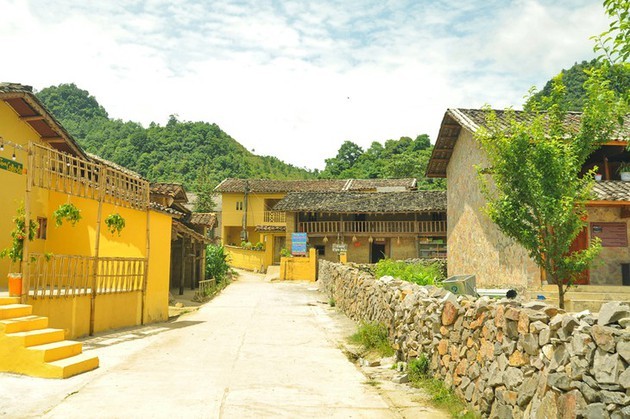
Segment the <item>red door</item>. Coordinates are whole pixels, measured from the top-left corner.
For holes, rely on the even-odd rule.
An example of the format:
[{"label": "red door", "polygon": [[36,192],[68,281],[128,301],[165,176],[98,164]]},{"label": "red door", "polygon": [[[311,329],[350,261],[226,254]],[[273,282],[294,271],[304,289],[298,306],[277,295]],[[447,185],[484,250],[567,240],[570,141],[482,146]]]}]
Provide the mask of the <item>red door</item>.
[{"label": "red door", "polygon": [[[571,253],[577,251],[584,250],[588,247],[589,243],[588,236],[588,230],[586,226],[578,235],[572,244],[569,250]],[[576,279],[574,284],[579,285],[588,285],[590,282],[590,273],[589,269],[585,269]]]}]

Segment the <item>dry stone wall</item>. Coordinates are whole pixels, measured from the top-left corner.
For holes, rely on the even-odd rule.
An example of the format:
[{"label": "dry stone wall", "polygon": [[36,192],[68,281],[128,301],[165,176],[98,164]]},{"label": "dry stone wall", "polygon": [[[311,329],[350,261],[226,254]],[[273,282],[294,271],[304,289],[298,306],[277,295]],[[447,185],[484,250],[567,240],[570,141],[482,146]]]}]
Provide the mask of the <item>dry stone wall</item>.
[{"label": "dry stone wall", "polygon": [[587,313],[570,314],[536,301],[527,303],[508,300],[495,300],[454,295],[436,287],[424,287],[387,277],[376,279],[369,272],[350,266],[321,261],[319,271],[320,289],[334,299],[336,306],[356,321],[378,322],[387,326],[399,359],[404,362],[423,355],[429,359],[432,374],[442,380],[484,417],[505,418],[630,418],[630,328],[630,306],[614,302],[605,304],[597,317]]}]

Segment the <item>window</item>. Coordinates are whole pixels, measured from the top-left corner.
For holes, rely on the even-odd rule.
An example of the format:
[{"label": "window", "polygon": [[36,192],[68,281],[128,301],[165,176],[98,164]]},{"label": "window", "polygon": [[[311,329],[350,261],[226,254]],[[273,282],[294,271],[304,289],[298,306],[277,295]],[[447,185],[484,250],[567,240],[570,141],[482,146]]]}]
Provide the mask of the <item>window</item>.
[{"label": "window", "polygon": [[38,228],[36,238],[39,239],[44,239],[44,241],[47,237],[47,218],[42,217],[38,217],[37,220],[38,224]]},{"label": "window", "polygon": [[241,201],[237,202],[236,203],[236,210],[238,211],[242,211],[243,209],[243,202]]},{"label": "window", "polygon": [[325,245],[315,245],[314,248],[316,249],[318,257],[319,256],[325,256]]}]

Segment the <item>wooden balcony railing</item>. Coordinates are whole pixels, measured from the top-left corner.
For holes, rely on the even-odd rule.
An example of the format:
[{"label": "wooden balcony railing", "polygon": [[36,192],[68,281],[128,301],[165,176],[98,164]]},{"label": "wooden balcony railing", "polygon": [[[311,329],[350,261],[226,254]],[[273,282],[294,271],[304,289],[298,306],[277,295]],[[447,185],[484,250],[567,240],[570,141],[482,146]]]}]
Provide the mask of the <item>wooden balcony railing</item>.
[{"label": "wooden balcony railing", "polygon": [[116,205],[136,209],[145,210],[149,204],[149,184],[146,180],[98,162],[88,161],[33,143],[29,169],[32,173],[30,179],[31,185],[70,195],[99,200]]},{"label": "wooden balcony railing", "polygon": [[298,232],[305,232],[311,234],[335,234],[339,233],[356,234],[395,234],[442,235],[446,234],[446,221],[318,221],[314,222],[298,222]]},{"label": "wooden balcony railing", "polygon": [[49,256],[41,254],[31,254],[33,261],[30,265],[26,286],[28,297],[34,299],[46,297],[51,298],[68,297],[86,295],[98,295],[138,291],[142,291],[146,280],[146,258],[130,258],[96,257],[72,255],[57,255]]},{"label": "wooden balcony railing", "polygon": [[265,211],[264,214],[264,222],[267,223],[285,223],[286,221],[286,213],[284,212],[272,211]]}]

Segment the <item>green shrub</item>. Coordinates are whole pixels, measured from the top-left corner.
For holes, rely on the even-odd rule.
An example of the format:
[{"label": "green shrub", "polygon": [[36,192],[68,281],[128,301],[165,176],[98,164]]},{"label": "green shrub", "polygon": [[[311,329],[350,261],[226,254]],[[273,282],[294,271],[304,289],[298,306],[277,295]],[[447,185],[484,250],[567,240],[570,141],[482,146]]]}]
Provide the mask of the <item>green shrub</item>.
[{"label": "green shrub", "polygon": [[423,379],[428,377],[429,369],[429,359],[423,354],[418,358],[413,360],[408,363],[407,370],[410,381],[415,383]]},{"label": "green shrub", "polygon": [[228,275],[230,268],[228,264],[229,260],[229,257],[222,245],[211,245],[213,244],[207,246],[206,251],[206,278],[216,278],[217,284],[224,281]]},{"label": "green shrub", "polygon": [[419,263],[407,263],[403,261],[395,261],[391,259],[382,259],[376,264],[375,273],[376,277],[389,276],[420,285],[435,285],[444,280],[444,274],[441,266],[437,263],[431,263],[427,264]]},{"label": "green shrub", "polygon": [[263,251],[264,249],[264,244],[262,242],[258,242],[254,245],[253,249],[259,251]]},{"label": "green shrub", "polygon": [[362,345],[367,351],[376,351],[381,356],[390,356],[394,354],[394,351],[389,342],[387,328],[381,324],[373,322],[362,322],[356,333],[349,338],[351,342]]},{"label": "green shrub", "polygon": [[280,255],[283,257],[292,257],[292,253],[287,249],[283,247],[280,252]]}]

